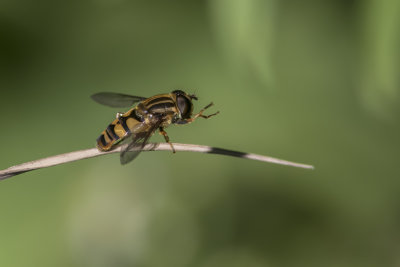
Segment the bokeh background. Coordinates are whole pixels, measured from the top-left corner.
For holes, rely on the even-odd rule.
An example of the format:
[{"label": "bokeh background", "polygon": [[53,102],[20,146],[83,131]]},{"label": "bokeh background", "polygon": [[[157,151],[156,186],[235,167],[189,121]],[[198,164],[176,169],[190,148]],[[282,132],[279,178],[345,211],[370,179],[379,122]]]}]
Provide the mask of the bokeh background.
[{"label": "bokeh background", "polygon": [[[332,1],[215,0],[203,1],[138,1],[116,0],[55,1],[1,0],[0,5],[0,101],[1,131],[0,168],[52,155],[93,147],[98,136],[119,110],[96,104],[88,97],[95,92],[108,91],[147,96],[182,89],[198,95],[197,110],[212,101],[221,114],[209,120],[199,120],[189,126],[173,126],[167,129],[172,141],[208,145],[262,154],[316,165],[313,171],[221,156],[193,153],[146,152],[129,165],[120,167],[118,155],[105,156],[27,173],[0,183],[0,266],[186,266],[205,267],[228,266],[400,266],[400,168],[399,164],[400,108],[400,0]],[[156,134],[152,141],[163,141]]]}]

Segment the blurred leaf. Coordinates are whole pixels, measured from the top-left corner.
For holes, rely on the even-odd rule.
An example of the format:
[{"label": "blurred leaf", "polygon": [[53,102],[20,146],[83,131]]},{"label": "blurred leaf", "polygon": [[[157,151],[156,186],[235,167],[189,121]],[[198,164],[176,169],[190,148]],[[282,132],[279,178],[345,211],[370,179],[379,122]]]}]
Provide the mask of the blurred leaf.
[{"label": "blurred leaf", "polygon": [[379,117],[386,118],[393,117],[400,93],[400,62],[400,1],[396,0],[370,0],[364,2],[363,45],[363,66],[361,76],[360,91],[361,97],[367,109]]},{"label": "blurred leaf", "polygon": [[228,64],[237,75],[245,74],[257,77],[264,85],[271,85],[273,76],[271,68],[271,54],[273,50],[273,44],[275,4],[275,0],[250,0],[246,1],[238,0],[220,0],[218,1],[209,1],[215,35]]}]

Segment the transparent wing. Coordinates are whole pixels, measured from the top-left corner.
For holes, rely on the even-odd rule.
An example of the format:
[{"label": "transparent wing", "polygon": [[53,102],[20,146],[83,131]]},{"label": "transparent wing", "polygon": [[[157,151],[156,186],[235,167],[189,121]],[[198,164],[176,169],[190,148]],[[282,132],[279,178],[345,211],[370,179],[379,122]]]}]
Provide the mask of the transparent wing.
[{"label": "transparent wing", "polygon": [[97,93],[91,96],[92,99],[98,103],[108,106],[113,107],[129,107],[133,105],[135,103],[143,100],[147,98],[144,97],[134,96],[123,94],[107,92],[103,92],[101,93]]},{"label": "transparent wing", "polygon": [[[120,161],[122,165],[126,164],[135,159],[140,153],[144,147],[148,142],[150,138],[156,130],[160,127],[162,120],[158,119],[147,131],[143,132],[137,133],[134,135],[132,135],[132,140],[123,150],[120,155]],[[138,148],[135,150],[131,150],[136,147]]]}]

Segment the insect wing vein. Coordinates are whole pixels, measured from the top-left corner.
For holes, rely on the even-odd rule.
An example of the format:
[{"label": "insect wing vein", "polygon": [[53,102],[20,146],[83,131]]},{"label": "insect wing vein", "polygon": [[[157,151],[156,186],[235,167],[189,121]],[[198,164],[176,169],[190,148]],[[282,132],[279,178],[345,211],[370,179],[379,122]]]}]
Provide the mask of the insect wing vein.
[{"label": "insect wing vein", "polygon": [[129,107],[133,105],[133,104],[144,100],[147,98],[142,97],[123,94],[108,92],[103,92],[101,93],[97,93],[91,96],[92,99],[98,103],[108,106],[113,107]]},{"label": "insect wing vein", "polygon": [[[126,164],[135,159],[140,153],[144,147],[148,142],[150,138],[153,134],[160,126],[162,122],[162,118],[157,120],[153,124],[147,131],[134,134],[132,134],[132,140],[121,152],[120,157],[120,161],[122,165]],[[131,150],[136,147],[138,148],[135,150]]]}]

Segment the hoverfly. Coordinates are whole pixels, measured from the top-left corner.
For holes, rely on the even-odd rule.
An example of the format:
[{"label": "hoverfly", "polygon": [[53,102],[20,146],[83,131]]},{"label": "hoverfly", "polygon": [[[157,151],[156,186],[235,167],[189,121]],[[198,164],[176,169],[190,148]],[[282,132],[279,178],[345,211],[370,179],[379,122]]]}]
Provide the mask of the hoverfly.
[{"label": "hoverfly", "polygon": [[[105,92],[92,95],[91,98],[98,103],[112,107],[129,107],[138,102],[136,106],[124,113],[118,112],[115,119],[102,133],[97,140],[97,148],[101,151],[108,151],[113,149],[118,144],[122,142],[128,142],[128,145],[121,151],[120,158],[121,164],[125,164],[135,159],[147,143],[149,139],[158,128],[160,134],[164,136],[166,142],[171,146],[171,150],[175,153],[175,149],[170,141],[166,131],[164,129],[171,124],[185,124],[193,122],[196,118],[201,117],[206,119],[218,114],[219,112],[214,113],[210,115],[203,115],[204,111],[213,105],[213,102],[206,106],[192,117],[193,107],[192,100],[198,99],[194,94],[190,95],[180,90],[176,90],[168,94],[160,94],[148,98],[116,93]],[[130,150],[138,145],[138,150]]]}]

